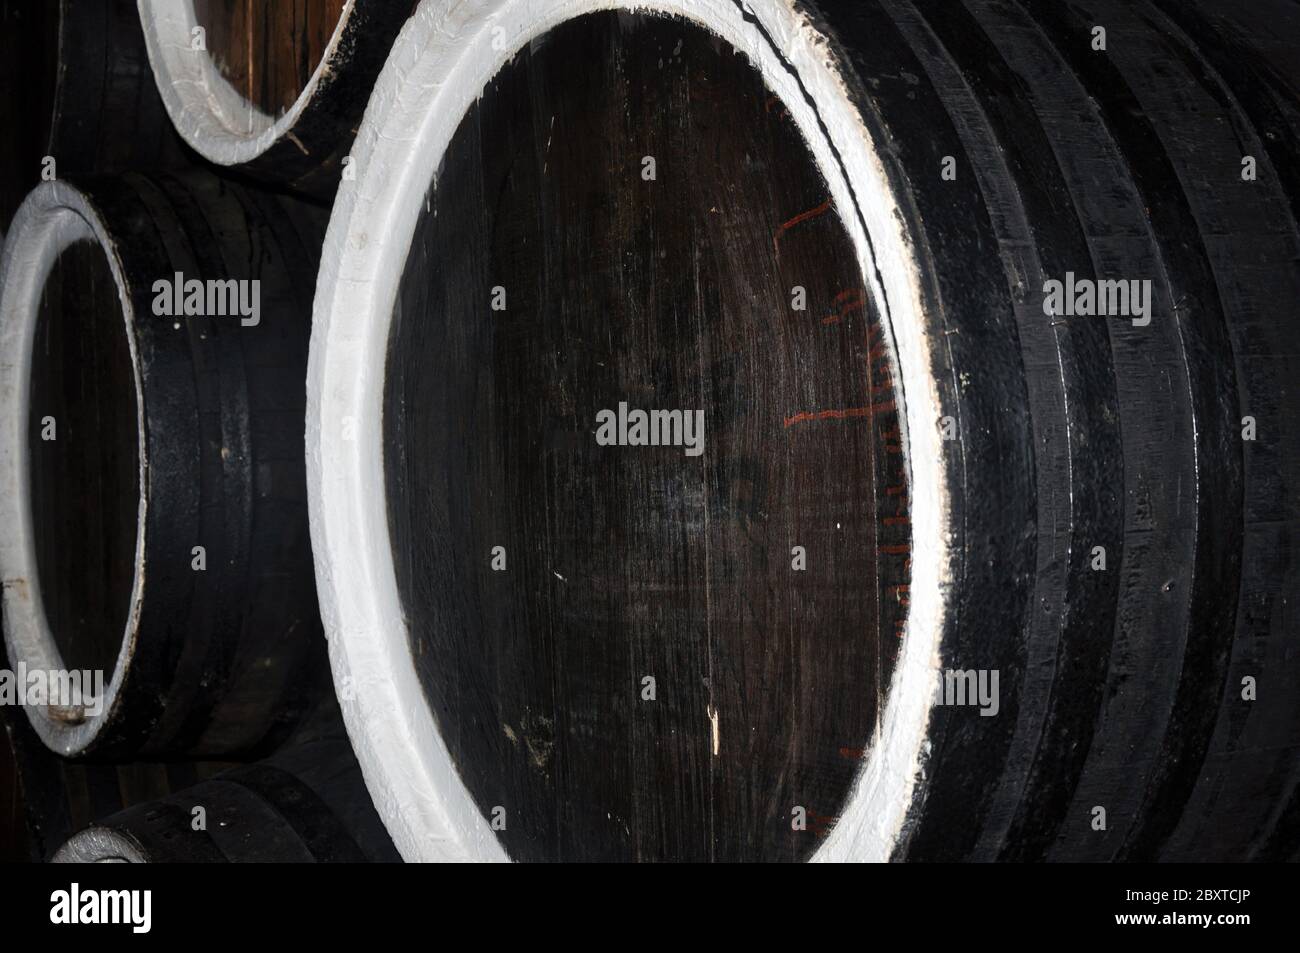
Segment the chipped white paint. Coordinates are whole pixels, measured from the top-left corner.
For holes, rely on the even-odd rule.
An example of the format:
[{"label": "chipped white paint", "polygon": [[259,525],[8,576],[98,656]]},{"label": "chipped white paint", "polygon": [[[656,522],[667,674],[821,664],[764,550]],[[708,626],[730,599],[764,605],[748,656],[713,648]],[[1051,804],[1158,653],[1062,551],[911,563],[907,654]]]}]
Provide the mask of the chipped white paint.
[{"label": "chipped white paint", "polygon": [[[707,28],[749,57],[796,123],[827,180],[836,208],[850,210],[855,194],[863,219],[843,214],[866,284],[880,312],[891,314],[906,415],[901,422],[910,452],[913,554],[909,617],[881,724],[842,815],[814,859],[885,860],[897,842],[922,766],[943,618],[940,584],[951,568],[937,420],[939,403],[922,316],[919,264],[892,197],[877,146],[859,118],[827,42],[789,0],[745,0],[798,78],[732,0],[426,0],[401,33],[377,84],[353,150],[359,177],[340,187],[327,236],[316,297],[309,373],[307,446],[312,530],[318,585],[336,683],[357,686],[343,711],[371,793],[400,850],[408,860],[496,860],[506,856],[461,782],[424,699],[410,655],[395,579],[383,495],[382,388],[389,323],[395,295],[426,189],[459,122],[491,78],[526,43],[568,19],[597,10],[619,9],[676,14]],[[348,419],[371,422],[350,432]]]},{"label": "chipped white paint", "polygon": [[132,656],[143,598],[146,500],[146,459],[143,398],[131,307],[115,247],[100,216],[81,192],[61,182],[46,182],[31,192],[16,214],[0,260],[0,527],[0,574],[4,579],[5,643],[11,665],[23,661],[28,669],[62,670],[66,668],[49,626],[41,599],[30,498],[28,432],[32,352],[43,288],[58,255],[75,242],[90,241],[103,248],[116,285],[135,378],[139,472],[139,495],[133,587],[121,646],[97,716],[87,712],[83,721],[73,722],[54,717],[44,708],[25,706],[28,718],[45,744],[62,755],[80,754],[91,745],[112,713]]},{"label": "chipped white paint", "polygon": [[236,90],[221,74],[209,52],[191,49],[192,30],[199,24],[193,0],[136,0],[148,56],[163,103],[174,125],[185,142],[206,158],[220,165],[236,165],[252,161],[285,136],[302,148],[291,132],[327,71],[356,0],[347,0],[323,55],[303,89],[290,108],[279,118],[270,117]]}]

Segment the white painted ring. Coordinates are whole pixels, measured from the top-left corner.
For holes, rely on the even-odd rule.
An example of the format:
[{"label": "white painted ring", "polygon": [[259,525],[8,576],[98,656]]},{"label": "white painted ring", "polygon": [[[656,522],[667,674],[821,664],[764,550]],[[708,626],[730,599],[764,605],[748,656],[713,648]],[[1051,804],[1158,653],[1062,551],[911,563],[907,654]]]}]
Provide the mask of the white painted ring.
[{"label": "white painted ring", "polygon": [[945,532],[949,505],[942,478],[938,395],[922,313],[921,270],[891,193],[879,149],[859,116],[827,41],[791,0],[745,0],[744,5],[732,0],[426,0],[401,32],[373,93],[353,151],[357,179],[341,184],[328,230],[315,301],[309,370],[307,451],[311,523],[319,595],[344,716],[373,799],[406,860],[502,860],[506,855],[471,799],[436,728],[411,659],[393,566],[383,489],[382,394],[391,310],[424,196],[457,125],[492,77],[526,43],[566,20],[592,11],[618,9],[680,15],[711,31],[748,56],[794,119],[829,185],[836,207],[862,213],[843,218],[879,313],[890,315],[906,411],[902,423],[910,451],[913,552],[909,616],[880,728],[840,819],[814,857],[820,860],[886,860],[899,840],[923,765],[945,612],[940,587],[954,560]]},{"label": "white painted ring", "polygon": [[42,606],[31,506],[28,430],[32,352],[44,285],[59,254],[78,241],[93,241],[103,250],[116,285],[135,378],[139,472],[139,497],[133,585],[122,639],[113,672],[105,677],[105,690],[95,713],[86,712],[83,720],[74,723],[52,716],[46,708],[25,706],[28,718],[44,743],[53,751],[68,756],[81,753],[91,746],[112,713],[132,658],[144,593],[144,556],[147,503],[143,391],[130,302],[121,267],[105,224],[84,194],[67,184],[47,181],[31,192],[17,212],[0,258],[0,523],[6,530],[0,537],[0,575],[4,583],[5,641],[10,665],[25,664],[28,671],[61,671],[66,669]]},{"label": "white painted ring", "polygon": [[338,46],[355,0],[347,0],[326,49],[304,88],[289,109],[278,118],[270,117],[236,90],[222,75],[208,52],[192,49],[193,32],[199,25],[193,0],[136,0],[147,52],[162,101],[177,131],[188,145],[210,161],[227,166],[239,165],[257,158],[290,132],[313,97]]},{"label": "white painted ring", "polygon": [[50,863],[58,864],[107,863],[147,863],[148,861],[139,845],[132,839],[112,829],[103,827],[90,827],[76,833],[63,844],[50,859]]}]

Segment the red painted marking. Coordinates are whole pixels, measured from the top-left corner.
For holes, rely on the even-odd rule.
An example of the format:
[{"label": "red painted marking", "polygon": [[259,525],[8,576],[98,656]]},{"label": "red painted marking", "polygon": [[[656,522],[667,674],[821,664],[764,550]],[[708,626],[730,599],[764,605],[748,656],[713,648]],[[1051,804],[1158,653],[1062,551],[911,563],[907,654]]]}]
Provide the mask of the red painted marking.
[{"label": "red painted marking", "polygon": [[784,419],[784,425],[787,429],[794,424],[807,421],[831,419],[839,419],[873,417],[876,413],[894,410],[895,404],[893,400],[865,407],[799,413]]},{"label": "red painted marking", "polygon": [[893,516],[882,519],[883,525],[889,526],[896,525],[910,525],[910,518],[906,516]]},{"label": "red painted marking", "polygon": [[774,236],[774,251],[779,251],[779,240],[785,232],[798,225],[826,213],[831,207],[831,201],[829,200],[812,209],[797,215],[785,222],[779,227]]},{"label": "red painted marking", "polygon": [[889,555],[907,555],[911,553],[911,548],[910,544],[897,544],[887,545],[880,547],[880,552]]},{"label": "red painted marking", "polygon": [[906,485],[898,485],[885,488],[887,495],[895,496],[900,495],[906,497],[908,494]]},{"label": "red painted marking", "polygon": [[835,314],[822,320],[823,325],[838,323],[851,315],[862,311],[865,303],[864,289],[859,288],[843,290],[833,298]]},{"label": "red painted marking", "polygon": [[819,837],[823,837],[828,833],[830,828],[839,820],[838,816],[834,815],[821,815],[809,808],[808,813],[809,826],[810,832]]},{"label": "red painted marking", "polygon": [[839,747],[839,753],[842,757],[855,760],[859,760],[865,757],[865,749],[861,748],[843,747]]}]

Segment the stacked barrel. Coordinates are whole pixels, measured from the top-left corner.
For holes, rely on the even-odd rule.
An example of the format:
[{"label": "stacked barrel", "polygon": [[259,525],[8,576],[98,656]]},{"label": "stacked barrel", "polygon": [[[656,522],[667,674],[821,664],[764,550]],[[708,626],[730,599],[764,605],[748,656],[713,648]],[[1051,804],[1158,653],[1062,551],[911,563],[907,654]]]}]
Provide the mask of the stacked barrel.
[{"label": "stacked barrel", "polygon": [[[336,708],[317,607],[307,518],[303,428],[311,305],[322,239],[339,162],[316,145],[346,152],[368,88],[404,16],[379,14],[375,3],[241,4],[199,4],[193,31],[168,19],[179,4],[8,4],[6,42],[49,64],[19,142],[28,150],[15,177],[35,184],[9,222],[0,276],[3,510],[6,668],[18,675],[67,673],[73,697],[48,696],[7,711],[22,823],[24,850],[46,859],[80,830],[59,857],[85,858],[107,836],[131,859],[388,859],[395,856],[369,801]],[[160,50],[175,45],[220,95],[222,142],[198,139],[178,119],[196,108],[158,90],[166,78]],[[236,163],[222,145],[255,140],[265,115],[278,130]],[[168,30],[184,28],[185,43],[174,44]]]},{"label": "stacked barrel", "polygon": [[9,108],[24,151],[4,158],[23,191],[0,261],[0,547],[8,668],[105,673],[102,692],[10,710],[7,795],[28,821],[9,849],[70,861],[425,860],[1274,860],[1300,857],[1300,670],[1295,602],[1300,590],[1300,320],[1300,15],[1289,0],[1243,6],[1179,0],[139,0],[139,4],[0,5],[40,94]]}]

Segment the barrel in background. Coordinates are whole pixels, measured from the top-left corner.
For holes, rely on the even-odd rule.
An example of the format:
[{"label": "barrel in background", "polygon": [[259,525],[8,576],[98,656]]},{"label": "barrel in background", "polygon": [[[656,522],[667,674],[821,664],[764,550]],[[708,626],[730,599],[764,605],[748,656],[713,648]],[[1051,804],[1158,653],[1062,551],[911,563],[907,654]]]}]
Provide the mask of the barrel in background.
[{"label": "barrel in background", "polygon": [[395,862],[400,860],[372,804],[346,737],[340,733],[291,741],[273,757],[257,763],[230,767],[197,783],[105,816],[69,837],[50,859],[55,863],[118,862],[143,863],[333,863]]},{"label": "barrel in background", "polygon": [[320,694],[281,747],[267,759],[247,764],[205,761],[101,763],[63,758],[49,750],[17,708],[4,711],[5,742],[14,762],[14,781],[11,827],[0,828],[5,837],[3,859],[68,862],[388,862],[400,860],[372,805],[331,695]]},{"label": "barrel in background", "polygon": [[253,108],[276,119],[289,111],[311,81],[312,75],[326,55],[346,5],[345,0],[268,4],[245,0],[195,0],[195,22],[205,27],[208,52],[221,77]]},{"label": "barrel in background", "polygon": [[218,762],[149,762],[127,761],[115,764],[68,760],[50,751],[31,726],[22,710],[14,708],[4,711],[5,738],[12,756],[12,774],[0,776],[16,800],[10,802],[11,848],[0,855],[4,861],[46,862],[74,835],[96,821],[118,813],[134,805],[163,798],[230,769],[233,764]]},{"label": "barrel in background", "polygon": [[155,79],[164,104],[183,140],[207,160],[237,169],[238,173],[278,184],[327,202],[332,197],[375,78],[413,5],[409,0],[294,0],[285,3],[225,2],[172,3],[167,0],[139,0],[139,14]]},{"label": "barrel in background", "polygon": [[306,523],[302,438],[302,389],[320,214],[297,203],[195,173],[185,176],[128,176],[76,189],[58,182],[40,186],[22,207],[6,244],[2,297],[6,410],[3,460],[6,518],[16,529],[4,543],[7,646],[12,660],[31,669],[103,671],[106,689],[93,705],[27,710],[39,734],[60,754],[122,758],[222,757],[270,752],[326,687]]}]

